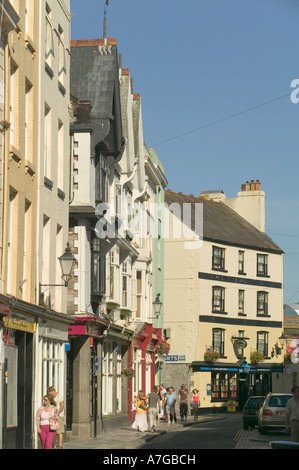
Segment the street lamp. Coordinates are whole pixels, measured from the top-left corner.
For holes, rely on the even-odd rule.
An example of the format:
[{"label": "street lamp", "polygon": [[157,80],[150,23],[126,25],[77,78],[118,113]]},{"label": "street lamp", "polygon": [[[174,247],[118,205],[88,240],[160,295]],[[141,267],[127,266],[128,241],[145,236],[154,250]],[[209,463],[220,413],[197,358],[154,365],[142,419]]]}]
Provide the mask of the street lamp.
[{"label": "street lamp", "polygon": [[286,336],[283,332],[282,334],[278,339],[279,343],[282,349],[284,347],[286,339]]},{"label": "street lamp", "polygon": [[55,286],[64,287],[68,287],[68,283],[70,278],[72,277],[72,273],[76,260],[74,256],[73,256],[68,242],[67,245],[63,254],[59,257],[58,258],[59,260],[62,273],[62,279],[64,280],[64,284],[43,284],[39,283],[39,300],[43,300],[43,294],[41,291],[41,287],[50,287]]},{"label": "street lamp", "polygon": [[154,312],[155,317],[158,318],[161,313],[162,303],[160,300],[160,294],[157,294],[155,301],[153,302]]},{"label": "street lamp", "polygon": [[64,253],[63,255],[62,255],[58,258],[60,263],[62,273],[62,277],[65,281],[65,288],[66,286],[67,288],[69,279],[72,277],[72,273],[76,260],[72,254],[71,250],[68,242]]}]

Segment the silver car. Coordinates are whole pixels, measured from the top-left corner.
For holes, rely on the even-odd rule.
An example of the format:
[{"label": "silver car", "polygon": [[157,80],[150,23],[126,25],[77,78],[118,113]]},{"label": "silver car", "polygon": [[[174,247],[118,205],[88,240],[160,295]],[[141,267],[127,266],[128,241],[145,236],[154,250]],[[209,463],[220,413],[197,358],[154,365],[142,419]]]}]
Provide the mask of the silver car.
[{"label": "silver car", "polygon": [[267,430],[282,429],[286,427],[286,404],[289,399],[293,396],[292,394],[276,393],[269,393],[266,397],[264,402],[261,407],[258,414],[258,430],[260,434],[265,434]]}]

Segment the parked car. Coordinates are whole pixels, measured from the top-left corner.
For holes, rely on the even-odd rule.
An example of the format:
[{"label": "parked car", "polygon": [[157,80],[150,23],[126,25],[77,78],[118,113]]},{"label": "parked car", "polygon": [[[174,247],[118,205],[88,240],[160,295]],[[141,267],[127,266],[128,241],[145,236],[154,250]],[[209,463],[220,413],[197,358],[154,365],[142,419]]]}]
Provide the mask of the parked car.
[{"label": "parked car", "polygon": [[257,426],[258,422],[258,414],[259,410],[263,403],[265,399],[265,396],[253,396],[249,397],[243,409],[243,429],[246,430],[250,427],[254,427]]},{"label": "parked car", "polygon": [[292,394],[276,393],[269,393],[266,398],[262,406],[259,411],[258,416],[258,430],[260,434],[265,434],[268,430],[283,429],[286,427],[286,404],[289,399],[293,396]]}]

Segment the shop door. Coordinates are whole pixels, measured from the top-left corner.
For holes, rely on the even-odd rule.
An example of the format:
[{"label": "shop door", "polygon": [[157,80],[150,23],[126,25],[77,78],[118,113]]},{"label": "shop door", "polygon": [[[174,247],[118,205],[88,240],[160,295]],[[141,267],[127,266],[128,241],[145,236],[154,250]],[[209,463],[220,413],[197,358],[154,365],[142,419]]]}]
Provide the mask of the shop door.
[{"label": "shop door", "polygon": [[31,334],[20,331],[16,331],[15,336],[15,342],[18,349],[17,387],[18,385],[17,393],[18,413],[17,411],[18,420],[18,424],[16,438],[17,449],[28,449],[32,448],[32,423],[33,411],[32,406],[33,384],[33,335]]}]

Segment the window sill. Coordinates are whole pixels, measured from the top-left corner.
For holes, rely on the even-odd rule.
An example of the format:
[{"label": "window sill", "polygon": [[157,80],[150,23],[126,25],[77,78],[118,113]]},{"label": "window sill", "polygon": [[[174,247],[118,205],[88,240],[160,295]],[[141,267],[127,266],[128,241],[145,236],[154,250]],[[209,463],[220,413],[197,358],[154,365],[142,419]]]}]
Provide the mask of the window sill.
[{"label": "window sill", "polygon": [[256,276],[259,277],[266,278],[270,278],[271,276],[270,275],[257,273]]},{"label": "window sill", "polygon": [[212,310],[212,313],[217,314],[229,315],[228,314],[228,312],[216,310]]},{"label": "window sill", "polygon": [[59,188],[57,190],[57,194],[60,199],[65,200],[65,192]]},{"label": "window sill", "polygon": [[14,160],[18,165],[20,168],[22,161],[22,157],[18,149],[11,145],[10,145],[9,149],[10,155],[10,161]]},{"label": "window sill", "polygon": [[52,190],[54,184],[50,179],[45,176],[44,177],[44,185],[47,187]]},{"label": "window sill", "polygon": [[247,314],[239,312],[238,315],[239,316],[243,317],[247,317]]},{"label": "window sill", "polygon": [[223,398],[211,398],[211,402],[227,402],[229,400],[234,400],[232,399],[236,400],[236,398],[232,398],[227,397]]},{"label": "window sill", "polygon": [[35,43],[30,37],[28,34],[25,34],[25,45],[27,49],[31,52],[34,57],[35,57],[36,51],[37,51],[37,47]]},{"label": "window sill", "polygon": [[58,82],[58,86],[59,90],[64,97],[66,94],[66,90],[62,83],[59,81]]},{"label": "window sill", "polygon": [[267,314],[257,314],[257,317],[270,318],[271,318],[271,315]]},{"label": "window sill", "polygon": [[47,74],[48,74],[51,79],[54,77],[54,72],[50,66],[46,61],[45,64],[45,70]]},{"label": "window sill", "polygon": [[215,271],[219,272],[228,273],[228,272],[229,271],[222,268],[213,267],[212,265],[212,270]]},{"label": "window sill", "polygon": [[239,276],[240,275],[247,276],[247,273],[246,273],[242,271],[238,271]]},{"label": "window sill", "polygon": [[25,161],[25,168],[27,172],[32,179],[33,179],[36,173],[36,169],[34,165],[27,159]]}]

